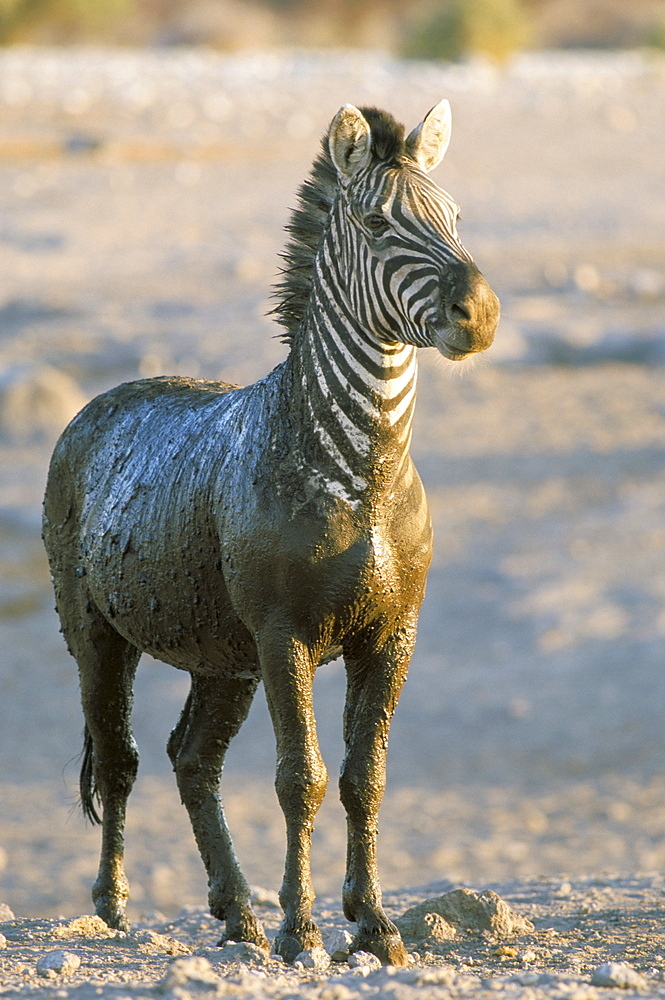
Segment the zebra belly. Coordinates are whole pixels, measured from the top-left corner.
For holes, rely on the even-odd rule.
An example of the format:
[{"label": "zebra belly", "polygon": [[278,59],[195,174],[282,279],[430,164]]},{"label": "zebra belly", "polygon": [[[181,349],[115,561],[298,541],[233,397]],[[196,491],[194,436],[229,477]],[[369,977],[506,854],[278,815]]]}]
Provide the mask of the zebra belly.
[{"label": "zebra belly", "polygon": [[218,543],[210,534],[204,542],[200,532],[178,543],[162,535],[159,544],[151,545],[152,532],[143,532],[141,540],[135,539],[136,527],[123,542],[110,538],[98,545],[85,561],[86,585],[91,598],[110,624],[131,643],[145,652],[178,668],[198,672],[224,672],[231,667],[248,664],[256,659],[254,642],[232,607],[222,574]]}]

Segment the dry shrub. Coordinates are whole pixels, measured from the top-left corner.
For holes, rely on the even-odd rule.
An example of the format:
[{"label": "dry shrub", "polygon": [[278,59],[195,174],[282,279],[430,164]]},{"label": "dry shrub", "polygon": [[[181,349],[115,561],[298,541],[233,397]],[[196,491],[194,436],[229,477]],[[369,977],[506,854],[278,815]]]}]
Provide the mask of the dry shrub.
[{"label": "dry shrub", "polygon": [[499,60],[507,58],[511,53],[527,44],[531,36],[530,19],[520,0],[448,0],[446,4],[430,8],[423,18],[418,21],[407,37],[401,53],[410,58],[457,60],[471,54],[480,53]]},{"label": "dry shrub", "polygon": [[113,34],[135,15],[135,0],[0,0],[0,43],[29,41],[33,42],[60,43],[106,39]]},{"label": "dry shrub", "polygon": [[654,16],[652,23],[646,28],[643,34],[643,40],[644,44],[650,47],[665,50],[665,9]]}]

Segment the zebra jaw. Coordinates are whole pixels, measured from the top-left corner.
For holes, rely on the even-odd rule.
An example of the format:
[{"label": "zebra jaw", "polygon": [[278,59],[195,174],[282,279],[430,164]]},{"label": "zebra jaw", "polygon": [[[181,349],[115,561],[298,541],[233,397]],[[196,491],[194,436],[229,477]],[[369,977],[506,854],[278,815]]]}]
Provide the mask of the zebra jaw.
[{"label": "zebra jaw", "polygon": [[446,359],[454,362],[463,361],[483,351],[489,347],[491,342],[473,342],[469,343],[466,335],[462,333],[459,339],[464,341],[464,346],[458,341],[455,335],[456,331],[444,328],[443,330],[430,325],[428,326],[432,346]]},{"label": "zebra jaw", "polygon": [[465,360],[479,352],[471,352],[463,353],[457,352],[452,349],[444,342],[438,345],[437,344],[437,349],[442,356],[448,360],[455,362]]}]

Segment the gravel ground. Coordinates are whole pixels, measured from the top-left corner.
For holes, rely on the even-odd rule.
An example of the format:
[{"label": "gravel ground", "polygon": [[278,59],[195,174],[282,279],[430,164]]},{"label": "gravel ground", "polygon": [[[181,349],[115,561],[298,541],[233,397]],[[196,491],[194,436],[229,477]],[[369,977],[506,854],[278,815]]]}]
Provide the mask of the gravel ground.
[{"label": "gravel ground", "polygon": [[[500,69],[479,62],[455,67],[399,62],[371,53],[296,53],[226,56],[196,51],[122,52],[9,49],[0,53],[0,754],[0,897],[19,918],[2,926],[0,992],[59,997],[191,995],[206,991],[229,996],[444,996],[596,997],[604,994],[598,967],[625,962],[639,977],[611,968],[609,982],[645,996],[665,993],[662,925],[665,813],[662,725],[665,552],[665,272],[664,61],[638,53],[526,55]],[[534,933],[506,942],[466,933],[396,974],[348,968],[288,970],[248,955],[220,958],[205,904],[204,876],[163,748],[186,696],[186,679],[146,658],[137,683],[135,731],[143,759],[127,825],[134,936],[120,940],[71,919],[89,912],[99,832],[85,828],[75,806],[81,719],[74,667],[58,633],[39,534],[39,509],[48,457],[58,431],[88,397],[126,378],[173,372],[246,382],[259,378],[284,355],[267,312],[289,208],[330,118],[343,102],[378,104],[412,127],[442,95],[453,103],[454,142],[436,178],[463,205],[461,235],[503,302],[497,345],[458,379],[424,354],[413,450],[434,510],[435,553],[412,672],[393,724],[388,789],[382,813],[380,864],[391,914],[455,886],[491,887],[535,924]],[[229,755],[223,799],[241,860],[273,931],[278,912],[265,904],[281,881],[283,826],[272,787],[274,748],[262,693]],[[315,834],[314,875],[322,925],[341,929],[344,822],[332,781]],[[342,667],[333,663],[318,672],[316,698],[322,748],[332,777],[341,758]],[[36,972],[37,960],[55,949],[76,953],[81,965],[48,977]]]}]

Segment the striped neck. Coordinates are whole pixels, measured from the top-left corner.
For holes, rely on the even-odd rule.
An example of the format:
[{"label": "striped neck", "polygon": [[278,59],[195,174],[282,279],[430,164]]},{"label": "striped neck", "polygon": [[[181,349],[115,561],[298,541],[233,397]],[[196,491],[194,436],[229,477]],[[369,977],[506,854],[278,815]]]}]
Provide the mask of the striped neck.
[{"label": "striped neck", "polygon": [[293,344],[288,364],[291,374],[290,412],[301,417],[302,438],[300,448],[304,463],[310,467],[312,481],[332,494],[358,507],[365,497],[388,496],[395,493],[409,466],[409,449],[417,379],[416,348],[405,344],[382,345],[364,330],[339,286],[335,242],[325,238],[318,255],[310,302],[299,334]]}]

